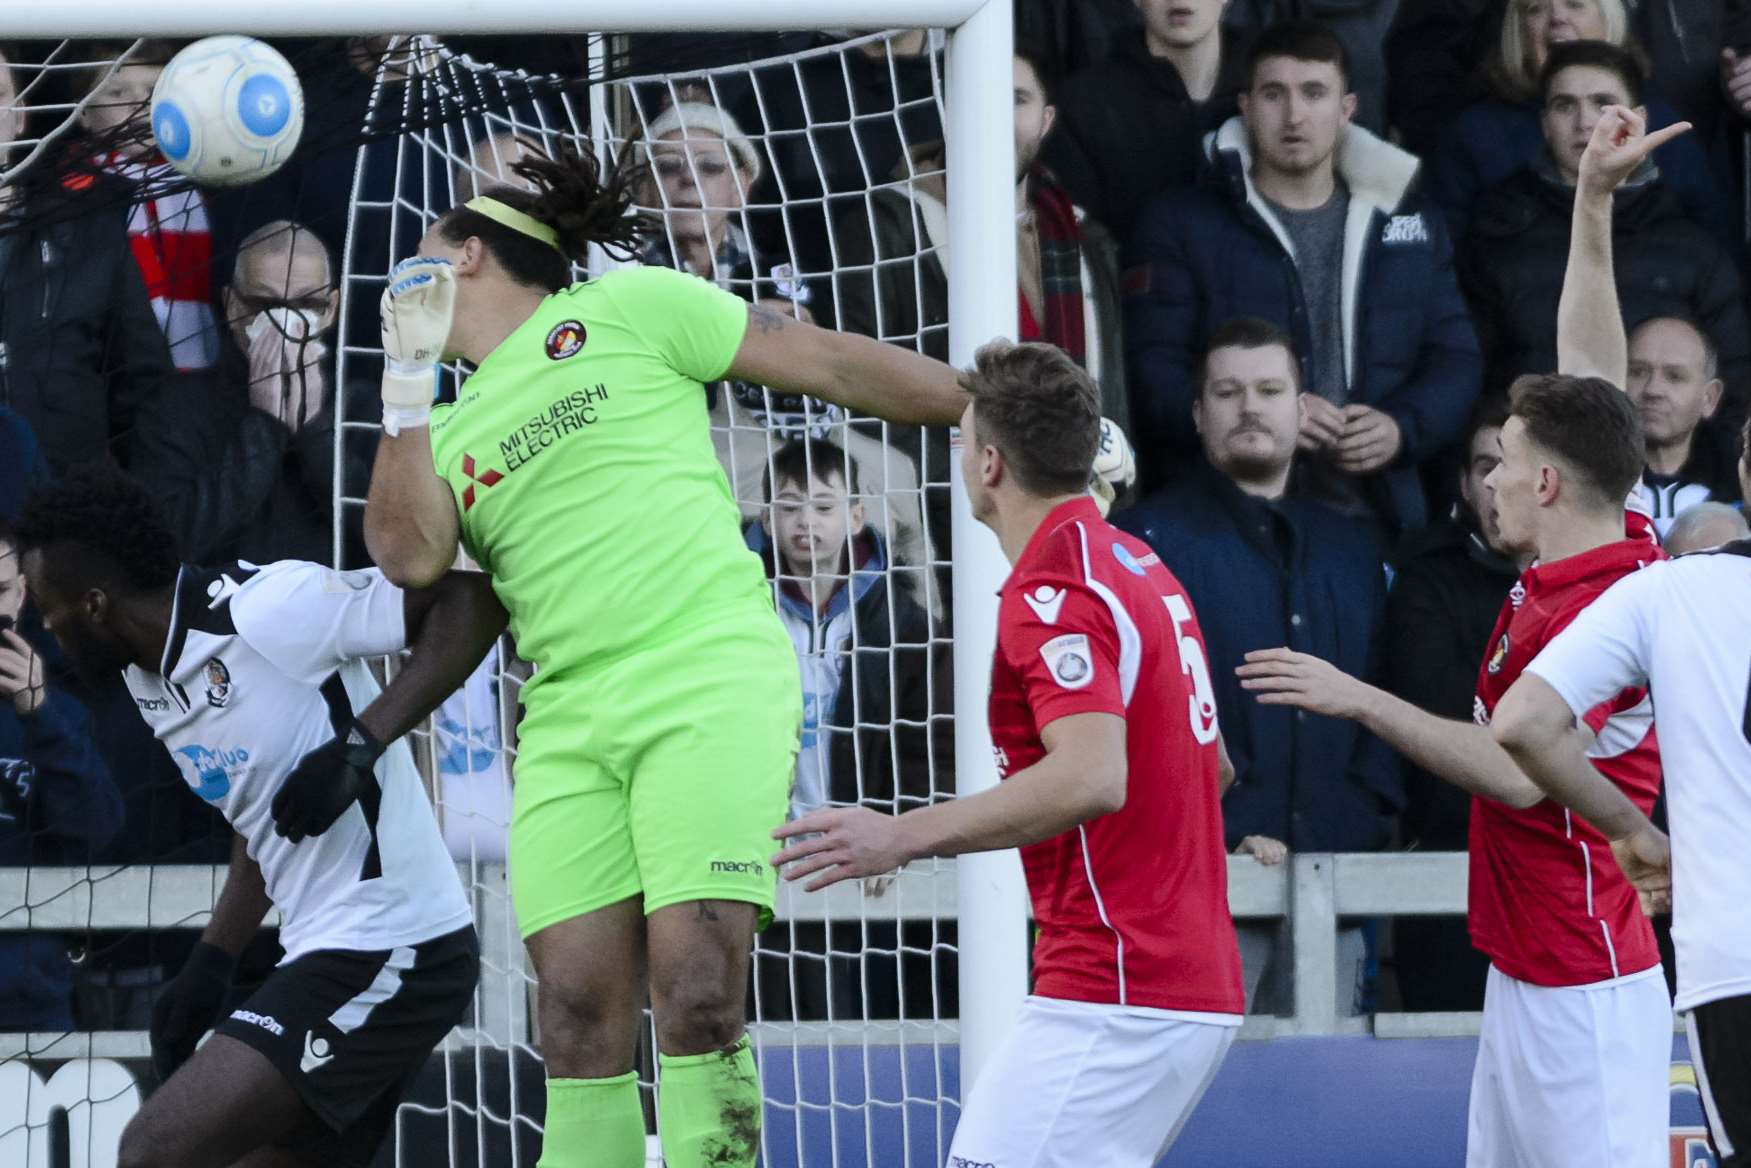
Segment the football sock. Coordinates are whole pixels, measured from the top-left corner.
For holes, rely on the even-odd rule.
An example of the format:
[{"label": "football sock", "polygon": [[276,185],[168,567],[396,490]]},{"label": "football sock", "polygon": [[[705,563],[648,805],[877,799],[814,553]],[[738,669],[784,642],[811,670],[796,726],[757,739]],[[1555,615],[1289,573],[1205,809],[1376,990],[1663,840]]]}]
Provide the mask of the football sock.
[{"label": "football sock", "polygon": [[744,1037],[727,1050],[692,1056],[659,1055],[658,1125],[666,1168],[753,1168],[758,1153],[762,1106],[760,1085],[748,1038]]},{"label": "football sock", "polygon": [[646,1161],[646,1131],[635,1071],[604,1079],[551,1078],[547,1081],[547,1107],[542,1151],[537,1168],[644,1168]]}]

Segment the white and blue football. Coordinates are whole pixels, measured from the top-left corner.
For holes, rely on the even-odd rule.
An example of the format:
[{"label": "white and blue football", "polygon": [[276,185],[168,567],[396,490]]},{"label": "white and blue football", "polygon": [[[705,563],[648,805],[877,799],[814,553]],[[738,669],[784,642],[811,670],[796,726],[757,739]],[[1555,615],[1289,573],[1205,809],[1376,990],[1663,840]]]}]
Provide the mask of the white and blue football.
[{"label": "white and blue football", "polygon": [[303,94],[295,70],[282,54],[262,41],[243,36],[225,35],[203,38],[174,55],[154,86],[150,109],[151,127],[160,151],[173,168],[203,185],[224,187],[248,184],[272,174],[290,158],[298,143],[304,123]]}]

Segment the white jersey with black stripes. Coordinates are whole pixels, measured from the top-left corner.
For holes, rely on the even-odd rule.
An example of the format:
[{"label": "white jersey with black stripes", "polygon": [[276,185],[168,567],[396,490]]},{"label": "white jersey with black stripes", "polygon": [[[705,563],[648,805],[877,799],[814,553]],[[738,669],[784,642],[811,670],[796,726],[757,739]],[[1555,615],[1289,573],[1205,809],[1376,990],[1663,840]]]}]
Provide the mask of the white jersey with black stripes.
[{"label": "white jersey with black stripes", "polygon": [[287,962],[316,949],[385,950],[441,936],[471,923],[471,912],[405,741],[392,744],[375,767],[380,789],[352,805],[324,834],[294,844],[275,834],[270,807],[281,782],[305,754],[323,745],[380,691],[365,660],[406,647],[404,594],[375,570],[340,572],[299,560],[258,566],[241,561],[215,570],[185,566],[179,574],[169,635],[157,673],[130,665],[124,677],[136,704],[196,795],[214,805],[243,838],[282,917],[280,937]]}]

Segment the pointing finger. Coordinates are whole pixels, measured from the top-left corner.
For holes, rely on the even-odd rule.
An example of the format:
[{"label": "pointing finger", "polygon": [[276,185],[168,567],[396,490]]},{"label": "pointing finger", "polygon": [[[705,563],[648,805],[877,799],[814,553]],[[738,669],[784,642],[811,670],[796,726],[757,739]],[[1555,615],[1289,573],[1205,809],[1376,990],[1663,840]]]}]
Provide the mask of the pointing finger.
[{"label": "pointing finger", "polygon": [[1646,149],[1650,151],[1657,149],[1669,141],[1691,130],[1693,126],[1688,122],[1679,122],[1648,134],[1645,139]]}]

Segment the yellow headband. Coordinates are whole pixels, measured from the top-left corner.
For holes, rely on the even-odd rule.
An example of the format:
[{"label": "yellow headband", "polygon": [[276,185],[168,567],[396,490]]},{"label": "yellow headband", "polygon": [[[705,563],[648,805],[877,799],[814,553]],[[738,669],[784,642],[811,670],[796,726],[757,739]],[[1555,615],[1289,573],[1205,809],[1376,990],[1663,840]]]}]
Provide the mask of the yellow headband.
[{"label": "yellow headband", "polygon": [[467,201],[463,206],[516,231],[538,240],[559,250],[559,241],[557,233],[553,228],[537,220],[531,216],[489,196],[478,196]]}]

